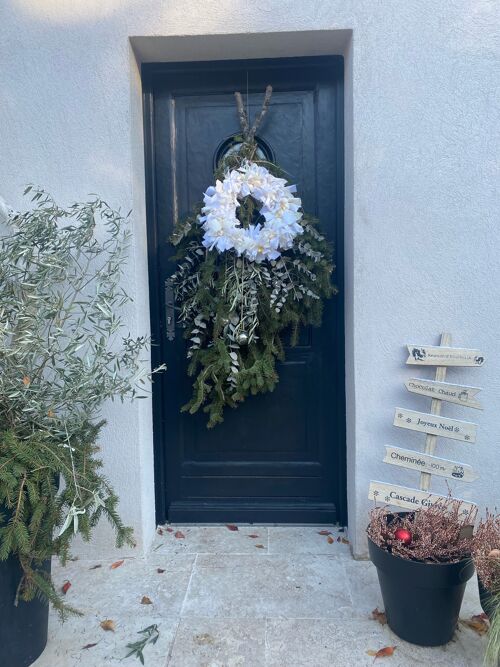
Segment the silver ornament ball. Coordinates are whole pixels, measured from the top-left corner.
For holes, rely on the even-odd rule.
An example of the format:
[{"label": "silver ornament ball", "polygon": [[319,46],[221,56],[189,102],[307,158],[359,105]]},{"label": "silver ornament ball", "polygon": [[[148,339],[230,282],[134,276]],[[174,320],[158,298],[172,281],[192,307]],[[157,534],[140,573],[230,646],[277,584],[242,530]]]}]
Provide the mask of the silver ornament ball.
[{"label": "silver ornament ball", "polygon": [[249,336],[244,332],[243,332],[239,334],[237,339],[238,343],[240,346],[247,345],[249,341]]}]

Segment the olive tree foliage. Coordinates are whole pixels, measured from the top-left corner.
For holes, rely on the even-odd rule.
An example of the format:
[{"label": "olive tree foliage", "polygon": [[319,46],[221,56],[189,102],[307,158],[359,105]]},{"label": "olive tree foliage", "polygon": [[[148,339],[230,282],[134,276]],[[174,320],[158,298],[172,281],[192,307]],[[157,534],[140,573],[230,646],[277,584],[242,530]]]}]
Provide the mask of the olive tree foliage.
[{"label": "olive tree foliage", "polygon": [[[29,600],[36,594],[45,595],[63,612],[64,606],[49,577],[44,574],[42,564],[53,552],[66,559],[71,538],[78,531],[86,540],[102,514],[106,515],[117,531],[117,543],[132,542],[131,531],[122,524],[117,513],[118,498],[100,471],[96,442],[101,427],[100,412],[105,400],[143,398],[152,377],[144,357],[150,341],[145,336],[131,337],[123,323],[124,308],[131,300],[123,288],[129,239],[128,219],[97,196],[87,202],[60,208],[45,191],[29,187],[24,194],[31,193],[33,206],[23,214],[0,209],[4,216],[0,244],[0,560],[15,555],[20,559],[24,574],[16,597]],[[56,482],[62,478],[61,491]]]}]

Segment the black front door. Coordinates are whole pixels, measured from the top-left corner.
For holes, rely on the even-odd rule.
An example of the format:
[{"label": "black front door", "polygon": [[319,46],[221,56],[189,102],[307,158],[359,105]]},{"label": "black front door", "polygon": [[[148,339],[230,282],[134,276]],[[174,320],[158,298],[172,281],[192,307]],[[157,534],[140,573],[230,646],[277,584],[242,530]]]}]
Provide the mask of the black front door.
[{"label": "black front door", "polygon": [[[343,152],[342,129],[343,105],[343,60],[338,57],[152,65],[144,66],[146,153],[148,177],[148,223],[151,307],[154,363],[166,362],[169,370],[156,379],[153,396],[154,406],[157,520],[192,521],[308,522],[345,521],[345,424],[342,272]],[[174,269],[168,240],[175,220],[187,214],[213,180],[214,160],[228,138],[240,132],[233,91],[242,91],[252,118],[260,108],[267,83],[274,89],[269,112],[259,132],[259,139],[297,186],[305,210],[319,216],[323,231],[335,245],[337,270],[333,277],[341,292],[325,304],[323,327],[304,331],[298,346],[286,350],[286,361],[278,366],[280,381],[274,393],[252,397],[236,409],[226,411],[224,423],[207,431],[205,415],[179,413],[190,394],[191,382],[186,375],[186,355],[182,329],[176,327],[174,340],[167,340],[164,283]]]}]

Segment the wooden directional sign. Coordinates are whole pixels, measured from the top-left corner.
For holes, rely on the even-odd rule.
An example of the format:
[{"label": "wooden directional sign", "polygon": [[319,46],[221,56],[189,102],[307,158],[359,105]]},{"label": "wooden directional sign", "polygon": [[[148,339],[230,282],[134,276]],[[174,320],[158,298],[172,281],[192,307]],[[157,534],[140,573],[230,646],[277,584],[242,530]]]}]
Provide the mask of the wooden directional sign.
[{"label": "wooden directional sign", "polygon": [[396,410],[393,424],[395,426],[443,437],[472,443],[476,443],[477,424],[465,421],[445,418],[435,414],[429,414],[405,409],[397,407]]},{"label": "wooden directional sign", "polygon": [[415,378],[411,378],[405,382],[407,390],[414,393],[445,401],[450,402],[477,409],[482,409],[482,406],[475,397],[480,390],[480,388],[461,385],[456,385],[444,382]]},{"label": "wooden directional sign", "polygon": [[467,482],[471,482],[478,478],[478,476],[469,465],[421,453],[414,451],[386,445],[385,447],[386,451],[383,461],[386,463],[406,468]]},{"label": "wooden directional sign", "polygon": [[416,365],[453,366],[462,366],[475,367],[482,366],[484,362],[484,357],[480,351],[476,349],[456,348],[441,346],[430,346],[408,345],[409,356],[406,363]]},{"label": "wooden directional sign", "polygon": [[[417,509],[430,507],[439,501],[448,499],[448,497],[442,495],[377,481],[371,481],[369,489],[369,499],[382,503],[406,509]],[[462,503],[460,509],[460,515],[466,515],[472,508],[476,507],[475,504],[464,501],[459,501]]]}]

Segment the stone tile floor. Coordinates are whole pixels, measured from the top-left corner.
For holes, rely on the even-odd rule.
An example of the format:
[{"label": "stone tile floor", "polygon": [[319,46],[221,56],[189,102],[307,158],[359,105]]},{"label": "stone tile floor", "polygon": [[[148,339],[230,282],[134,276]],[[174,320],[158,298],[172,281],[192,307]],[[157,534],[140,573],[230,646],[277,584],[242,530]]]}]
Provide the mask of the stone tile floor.
[{"label": "stone tile floor", "polygon": [[[111,569],[112,561],[74,561],[65,568],[54,566],[55,580],[60,587],[66,579],[72,582],[66,600],[81,610],[84,616],[72,618],[62,626],[55,615],[51,615],[48,646],[33,667],[104,667],[116,665],[141,665],[136,657],[123,659],[127,652],[126,644],[139,638],[137,631],[156,623],[161,634],[157,643],[146,647],[144,654],[146,667],[303,667],[358,667],[373,665],[374,659],[366,651],[396,645],[394,655],[376,661],[388,667],[425,666],[480,667],[485,640],[463,625],[459,626],[454,640],[444,647],[429,649],[408,644],[371,618],[371,610],[382,607],[375,569],[369,562],[352,560],[348,544],[336,540],[346,535],[331,527],[333,543],[318,532],[326,527],[265,527],[241,525],[236,532],[224,526],[187,526],[163,527],[147,559],[126,558],[120,567]],[[480,613],[476,582],[473,578],[468,585],[462,611],[462,619]],[[106,619],[114,620],[115,632],[101,630],[100,622]],[[140,604],[145,595],[153,604]],[[185,537],[174,537],[179,530]]]}]

